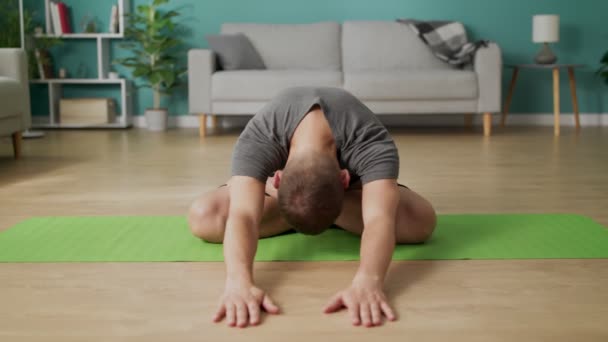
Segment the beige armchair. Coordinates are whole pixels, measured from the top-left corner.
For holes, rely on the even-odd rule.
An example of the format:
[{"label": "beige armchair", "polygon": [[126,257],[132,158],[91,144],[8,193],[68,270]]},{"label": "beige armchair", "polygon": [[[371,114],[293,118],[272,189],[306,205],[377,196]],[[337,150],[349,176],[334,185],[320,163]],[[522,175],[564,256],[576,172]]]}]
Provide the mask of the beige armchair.
[{"label": "beige armchair", "polygon": [[28,129],[31,124],[31,115],[27,63],[26,52],[20,49],[6,48],[0,48],[0,136],[4,136],[11,135],[13,144],[14,156],[19,159],[21,142],[21,132]]}]

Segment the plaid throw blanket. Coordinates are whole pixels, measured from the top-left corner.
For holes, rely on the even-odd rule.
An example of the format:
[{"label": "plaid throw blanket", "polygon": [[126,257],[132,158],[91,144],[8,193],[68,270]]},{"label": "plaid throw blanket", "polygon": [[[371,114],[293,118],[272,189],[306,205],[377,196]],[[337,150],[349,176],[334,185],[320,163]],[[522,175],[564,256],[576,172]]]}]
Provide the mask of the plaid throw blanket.
[{"label": "plaid throw blanket", "polygon": [[480,40],[476,42],[469,42],[463,23],[452,21],[421,21],[410,19],[397,19],[398,22],[408,25],[420,38],[424,42],[428,45],[436,57],[451,65],[462,67],[472,63],[475,52],[482,47],[487,47],[489,41],[485,40]]}]

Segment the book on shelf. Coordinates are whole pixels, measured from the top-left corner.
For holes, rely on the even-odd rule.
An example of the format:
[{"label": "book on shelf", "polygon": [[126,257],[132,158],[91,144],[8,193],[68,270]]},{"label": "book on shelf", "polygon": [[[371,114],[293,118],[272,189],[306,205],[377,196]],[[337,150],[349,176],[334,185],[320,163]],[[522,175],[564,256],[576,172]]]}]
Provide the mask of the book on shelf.
[{"label": "book on shelf", "polygon": [[69,19],[69,9],[64,2],[60,2],[57,4],[59,13],[60,20],[61,30],[63,34],[70,33],[72,33],[72,31]]},{"label": "book on shelf", "polygon": [[48,51],[44,50],[36,49],[35,52],[36,62],[40,79],[42,80],[49,79],[54,77],[51,57]]},{"label": "book on shelf", "polygon": [[47,21],[47,33],[54,35],[60,35],[64,34],[73,33],[70,22],[69,13],[69,7],[65,3],[49,0],[45,0],[45,8],[47,13],[46,17]]},{"label": "book on shelf", "polygon": [[62,34],[60,20],[58,8],[57,4],[55,1],[51,1],[50,7],[51,7],[52,24],[54,33],[55,35],[59,35]]},{"label": "book on shelf", "polygon": [[109,30],[110,33],[119,33],[119,20],[118,7],[117,5],[113,5],[111,11],[110,21]]}]

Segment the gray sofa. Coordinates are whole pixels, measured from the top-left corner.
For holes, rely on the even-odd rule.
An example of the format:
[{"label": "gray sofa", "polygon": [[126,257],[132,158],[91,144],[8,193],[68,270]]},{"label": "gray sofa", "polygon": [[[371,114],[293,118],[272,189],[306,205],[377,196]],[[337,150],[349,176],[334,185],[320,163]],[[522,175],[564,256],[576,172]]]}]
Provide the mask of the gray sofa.
[{"label": "gray sofa", "polygon": [[436,58],[410,28],[397,22],[381,21],[349,21],[342,24],[331,22],[287,25],[283,24],[223,24],[221,33],[242,33],[246,35],[260,54],[268,70],[217,71],[213,52],[205,49],[194,49],[189,51],[188,59],[189,75],[189,113],[200,115],[202,137],[206,134],[206,115],[252,115],[283,88],[301,85],[342,87],[357,96],[378,115],[417,113],[480,113],[484,114],[484,135],[490,135],[492,113],[499,112],[501,101],[501,79],[502,61],[500,48],[493,43],[477,52],[473,66],[464,70],[456,69]]},{"label": "gray sofa", "polygon": [[19,158],[21,141],[21,132],[26,130],[30,127],[31,119],[29,87],[26,54],[22,49],[2,48],[0,51],[0,101],[1,105],[0,112],[0,137],[10,135],[12,136],[13,149],[15,158]]}]

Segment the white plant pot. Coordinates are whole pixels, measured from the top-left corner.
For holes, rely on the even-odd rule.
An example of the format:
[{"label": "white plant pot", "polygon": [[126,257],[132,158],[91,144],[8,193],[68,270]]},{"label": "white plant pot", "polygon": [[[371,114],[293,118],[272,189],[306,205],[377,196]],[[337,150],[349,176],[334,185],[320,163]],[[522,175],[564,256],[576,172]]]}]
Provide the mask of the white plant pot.
[{"label": "white plant pot", "polygon": [[148,130],[153,131],[163,131],[167,130],[168,122],[168,113],[167,109],[162,108],[158,109],[146,109],[145,114],[146,122],[146,126]]}]

